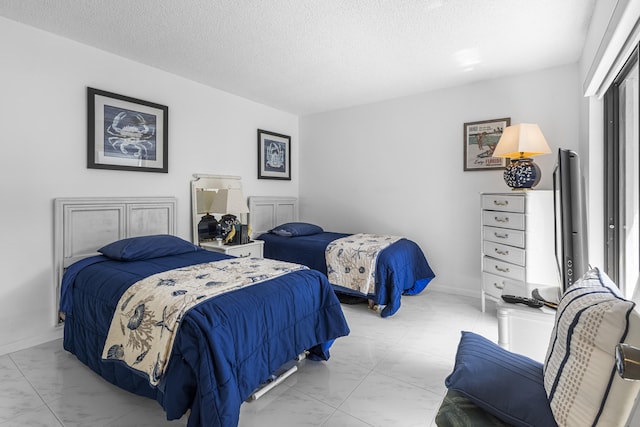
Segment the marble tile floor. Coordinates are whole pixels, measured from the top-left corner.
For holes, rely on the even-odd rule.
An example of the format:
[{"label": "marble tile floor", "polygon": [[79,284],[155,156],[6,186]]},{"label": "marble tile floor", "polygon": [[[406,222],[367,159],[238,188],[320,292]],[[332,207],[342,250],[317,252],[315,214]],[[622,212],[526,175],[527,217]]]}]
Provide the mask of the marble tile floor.
[{"label": "marble tile floor", "polygon": [[[427,288],[421,295],[403,297],[401,309],[394,317],[383,319],[364,305],[342,305],[351,329],[350,336],[335,341],[329,362],[302,361],[297,372],[280,385],[258,400],[242,404],[239,427],[276,426],[368,427],[373,426],[432,427],[434,418],[445,392],[444,379],[451,371],[461,330],[471,330],[497,342],[498,333],[495,305],[488,302],[486,314],[480,311],[480,300],[433,291]],[[0,357],[0,427],[17,426],[85,426],[98,427],[185,426],[186,418],[167,422],[161,408],[155,401],[128,393],[104,381],[62,348],[61,339]]]}]

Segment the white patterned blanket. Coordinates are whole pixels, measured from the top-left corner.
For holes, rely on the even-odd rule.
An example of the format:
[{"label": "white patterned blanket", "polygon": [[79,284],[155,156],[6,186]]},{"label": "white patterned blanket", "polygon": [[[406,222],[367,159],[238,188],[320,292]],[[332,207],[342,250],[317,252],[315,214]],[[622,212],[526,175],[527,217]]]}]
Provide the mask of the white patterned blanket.
[{"label": "white patterned blanket", "polygon": [[193,265],[152,275],[134,284],[122,295],[112,321],[102,355],[102,359],[114,359],[124,361],[127,365],[148,375],[150,384],[157,385],[169,360],[175,336],[181,320],[187,311],[196,305],[213,297],[229,291],[253,285],[285,274],[289,272],[308,268],[302,265],[260,258],[234,258],[202,264]]},{"label": "white patterned blanket", "polygon": [[326,247],[325,254],[329,282],[366,294],[375,293],[375,278],[376,264],[379,253],[393,243],[401,239],[401,237],[395,236],[360,233],[334,240]]}]

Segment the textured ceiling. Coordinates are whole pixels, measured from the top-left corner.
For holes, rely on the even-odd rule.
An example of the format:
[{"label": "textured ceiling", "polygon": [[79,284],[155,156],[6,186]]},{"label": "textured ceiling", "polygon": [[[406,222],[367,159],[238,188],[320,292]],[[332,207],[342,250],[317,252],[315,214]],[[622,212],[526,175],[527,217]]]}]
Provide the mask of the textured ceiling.
[{"label": "textured ceiling", "polygon": [[0,0],[0,15],[59,35],[291,113],[302,115],[367,103],[575,62],[579,60],[595,0],[211,0]]}]

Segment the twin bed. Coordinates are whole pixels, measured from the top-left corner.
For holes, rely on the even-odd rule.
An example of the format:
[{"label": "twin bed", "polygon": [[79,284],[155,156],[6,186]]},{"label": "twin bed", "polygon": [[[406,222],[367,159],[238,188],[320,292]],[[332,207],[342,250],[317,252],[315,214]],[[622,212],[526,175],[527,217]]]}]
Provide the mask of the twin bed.
[{"label": "twin bed", "polygon": [[[206,251],[175,236],[175,198],[88,198],[84,199],[56,199],[55,204],[55,259],[60,311],[60,322],[64,322],[64,347],[102,377],[128,391],[157,400],[164,409],[168,419],[177,419],[189,412],[188,426],[237,426],[241,403],[284,365],[306,352],[311,359],[328,359],[330,346],[335,339],[350,333],[340,305],[326,277],[315,270],[268,261],[268,268],[280,271],[273,278],[257,268],[250,259],[244,261],[246,271],[236,277],[243,285],[208,299],[181,282],[181,274],[187,269],[197,269],[193,280],[201,281],[204,289],[221,286],[217,272],[231,268],[241,261],[225,255]],[[131,286],[150,276],[152,287],[167,288],[171,303],[162,302],[152,310],[150,297],[136,302],[131,296],[122,298]],[[167,354],[157,350],[148,343],[152,334],[163,336],[177,330]],[[105,346],[113,318],[115,323],[116,344]],[[188,298],[204,300],[191,308],[178,310]],[[146,364],[151,366],[150,375],[141,367]],[[134,356],[132,364],[125,362],[130,355]]]},{"label": "twin bed", "polygon": [[414,295],[420,293],[435,276],[419,246],[413,241],[403,238],[397,239],[380,251],[375,262],[375,274],[374,283],[367,292],[361,292],[341,281],[345,277],[335,273],[340,269],[360,268],[354,258],[361,258],[363,254],[357,248],[351,255],[351,259],[344,262],[335,258],[327,262],[327,249],[334,245],[341,239],[354,241],[356,247],[364,240],[372,240],[388,237],[375,235],[355,235],[325,231],[317,225],[298,222],[298,207],[296,198],[286,197],[249,197],[250,221],[253,229],[252,237],[264,241],[264,257],[302,264],[328,275],[336,293],[364,298],[382,308],[380,315],[385,318],[396,313],[400,309],[402,295]]}]

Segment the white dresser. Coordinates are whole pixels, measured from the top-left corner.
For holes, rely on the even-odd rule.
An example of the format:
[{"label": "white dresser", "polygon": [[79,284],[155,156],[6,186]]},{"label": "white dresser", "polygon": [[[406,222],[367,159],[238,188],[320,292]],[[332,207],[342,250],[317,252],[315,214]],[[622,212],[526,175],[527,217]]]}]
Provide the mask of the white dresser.
[{"label": "white dresser", "polygon": [[501,294],[519,295],[531,298],[531,291],[536,288],[559,286],[559,280],[555,258],[553,198],[553,192],[539,189],[519,192],[501,193],[481,193],[482,253],[482,311],[485,312],[485,298],[489,297],[500,301]]}]

